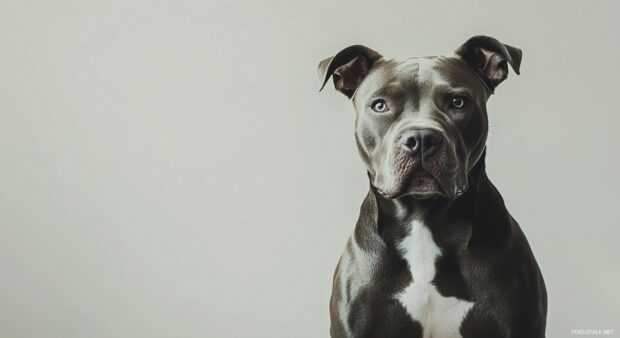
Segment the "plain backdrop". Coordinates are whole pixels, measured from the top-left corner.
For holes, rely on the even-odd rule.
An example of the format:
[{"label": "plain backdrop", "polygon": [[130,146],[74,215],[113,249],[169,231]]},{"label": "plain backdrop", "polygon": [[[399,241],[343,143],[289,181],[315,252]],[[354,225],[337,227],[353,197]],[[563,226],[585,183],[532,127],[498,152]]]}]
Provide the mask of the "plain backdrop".
[{"label": "plain backdrop", "polygon": [[569,337],[571,329],[614,329],[620,336],[619,205],[620,44],[619,1],[468,1],[449,3],[437,1],[48,1],[5,1],[0,2],[0,338],[146,337],[328,337],[328,305],[333,271],[356,219],[369,183],[353,142],[353,105],[330,85],[318,94],[317,62],[352,44],[365,44],[389,58],[449,54],[471,35],[486,34],[523,49],[522,76],[511,73],[489,102],[488,173],[527,235],[545,278],[549,295],[548,337]]}]

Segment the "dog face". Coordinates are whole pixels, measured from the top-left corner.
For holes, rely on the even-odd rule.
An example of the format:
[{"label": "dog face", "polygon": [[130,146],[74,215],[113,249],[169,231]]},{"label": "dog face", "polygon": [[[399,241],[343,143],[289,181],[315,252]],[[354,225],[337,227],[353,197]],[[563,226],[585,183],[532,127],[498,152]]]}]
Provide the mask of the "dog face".
[{"label": "dog face", "polygon": [[331,76],[336,89],[351,98],[356,112],[355,135],[358,149],[369,174],[373,186],[386,198],[397,198],[409,195],[421,199],[439,195],[450,198],[457,197],[467,189],[469,171],[476,164],[484,150],[488,127],[486,102],[498,84],[507,77],[509,63],[518,74],[522,51],[489,37],[478,36],[472,38],[456,50],[455,56],[414,58],[398,61],[385,59],[378,53],[364,46],[352,46],[321,62],[319,66],[319,75],[324,85]]}]

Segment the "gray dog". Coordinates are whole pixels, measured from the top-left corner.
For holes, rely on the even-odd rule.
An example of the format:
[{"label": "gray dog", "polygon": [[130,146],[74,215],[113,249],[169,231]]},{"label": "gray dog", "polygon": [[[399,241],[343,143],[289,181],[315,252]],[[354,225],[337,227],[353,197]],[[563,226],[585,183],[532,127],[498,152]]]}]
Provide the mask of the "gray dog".
[{"label": "gray dog", "polygon": [[348,47],[319,64],[319,75],[323,85],[332,77],[336,89],[352,100],[356,112],[355,133],[357,146],[370,180],[370,190],[362,205],[358,222],[336,269],[330,308],[332,337],[485,338],[539,338],[545,336],[547,304],[544,281],[528,243],[518,224],[506,209],[502,198],[485,173],[485,146],[488,130],[486,102],[499,84],[508,77],[508,64],[518,74],[522,55],[521,50],[485,36],[477,36],[466,41],[450,58],[444,56],[388,60],[372,49],[359,45]]}]

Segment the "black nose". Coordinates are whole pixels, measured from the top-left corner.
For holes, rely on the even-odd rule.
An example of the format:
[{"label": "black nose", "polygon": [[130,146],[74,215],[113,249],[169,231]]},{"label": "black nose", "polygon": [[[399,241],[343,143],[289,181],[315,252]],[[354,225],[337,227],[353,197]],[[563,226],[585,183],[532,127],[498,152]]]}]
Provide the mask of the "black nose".
[{"label": "black nose", "polygon": [[425,156],[429,155],[435,151],[438,148],[442,141],[442,136],[440,132],[430,129],[412,129],[401,134],[400,141],[400,145],[403,149],[415,154],[419,153]]}]

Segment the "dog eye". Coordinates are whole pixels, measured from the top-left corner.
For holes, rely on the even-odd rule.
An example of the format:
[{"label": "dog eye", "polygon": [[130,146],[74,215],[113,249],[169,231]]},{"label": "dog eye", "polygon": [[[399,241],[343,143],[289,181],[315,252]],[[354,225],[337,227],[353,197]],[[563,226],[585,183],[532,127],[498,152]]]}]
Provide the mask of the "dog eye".
[{"label": "dog eye", "polygon": [[451,102],[452,107],[457,108],[462,108],[466,103],[467,99],[463,96],[459,95],[454,95]]},{"label": "dog eye", "polygon": [[372,110],[379,113],[386,112],[388,109],[387,103],[382,99],[378,99],[374,101],[373,101],[371,105]]}]

